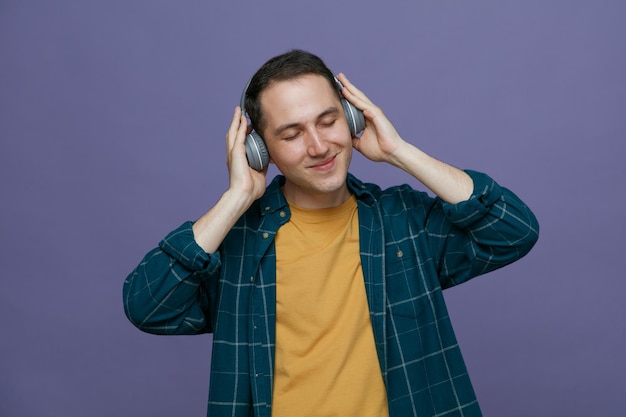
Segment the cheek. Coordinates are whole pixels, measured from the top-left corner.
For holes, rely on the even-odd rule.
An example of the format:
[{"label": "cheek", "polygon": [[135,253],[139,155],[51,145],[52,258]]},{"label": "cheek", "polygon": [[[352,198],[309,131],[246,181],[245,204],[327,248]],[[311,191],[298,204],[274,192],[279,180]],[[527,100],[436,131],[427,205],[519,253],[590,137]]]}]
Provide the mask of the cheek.
[{"label": "cheek", "polygon": [[279,146],[267,145],[271,160],[274,164],[279,165],[287,163],[287,164],[291,163],[295,161],[299,158],[299,148],[295,146],[295,142],[282,142]]},{"label": "cheek", "polygon": [[346,121],[344,120],[337,128],[333,133],[334,136],[337,142],[339,142],[345,145],[346,144],[350,144],[350,147],[352,142],[352,138],[350,134],[349,128]]}]

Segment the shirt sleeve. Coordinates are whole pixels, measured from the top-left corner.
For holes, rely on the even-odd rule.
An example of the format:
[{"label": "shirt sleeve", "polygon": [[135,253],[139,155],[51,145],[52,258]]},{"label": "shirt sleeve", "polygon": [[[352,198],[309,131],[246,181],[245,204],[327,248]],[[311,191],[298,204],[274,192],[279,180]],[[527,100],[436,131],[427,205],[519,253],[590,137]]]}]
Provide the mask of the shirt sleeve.
[{"label": "shirt sleeve", "polygon": [[447,237],[439,248],[441,256],[439,277],[442,287],[446,288],[466,281],[478,275],[492,271],[520,259],[530,251],[538,239],[539,227],[538,221],[528,206],[511,191],[501,186],[485,174],[473,171],[465,171],[471,176],[474,183],[474,190],[469,200],[456,204],[442,203],[443,213],[450,223],[442,221],[437,232],[441,237],[444,232]]},{"label": "shirt sleeve", "polygon": [[195,243],[191,222],[187,222],[167,235],[160,243],[158,247],[151,250],[125,280],[123,288],[124,310],[131,323],[145,332],[157,334],[194,334],[212,332],[210,309],[216,293],[215,285],[221,264],[219,253],[208,254]]}]

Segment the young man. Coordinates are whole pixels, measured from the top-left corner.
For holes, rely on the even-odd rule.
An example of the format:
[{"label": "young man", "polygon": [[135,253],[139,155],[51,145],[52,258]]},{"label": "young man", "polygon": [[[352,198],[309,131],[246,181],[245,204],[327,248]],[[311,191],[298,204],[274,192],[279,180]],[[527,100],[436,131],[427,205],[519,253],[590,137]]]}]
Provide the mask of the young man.
[{"label": "young man", "polygon": [[[429,156],[401,138],[385,115],[341,73],[338,78],[344,88],[340,93],[333,75],[318,57],[297,49],[271,59],[255,74],[247,88],[245,105],[255,130],[263,138],[271,160],[282,173],[266,187],[266,170],[256,171],[248,166],[244,142],[249,129],[245,115],[237,106],[226,139],[230,185],[213,208],[195,222],[183,223],[150,252],[124,282],[124,307],[130,321],[144,331],[159,334],[183,334],[214,333],[208,412],[209,416],[480,416],[480,411],[445,306],[442,290],[503,266],[524,256],[538,239],[538,222],[525,204],[486,175],[472,171],[462,171]],[[386,162],[407,172],[431,190],[435,198],[404,185],[383,190],[372,184],[363,184],[348,172],[353,148],[374,162]],[[365,115],[365,128],[360,136],[351,135],[340,100],[342,95]]]}]

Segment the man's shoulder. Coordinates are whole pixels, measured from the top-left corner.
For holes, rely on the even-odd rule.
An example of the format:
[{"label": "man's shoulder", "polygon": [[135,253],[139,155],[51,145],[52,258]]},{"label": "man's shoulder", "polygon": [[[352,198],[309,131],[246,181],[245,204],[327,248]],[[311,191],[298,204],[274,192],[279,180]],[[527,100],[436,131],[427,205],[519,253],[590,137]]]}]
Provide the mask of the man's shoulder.
[{"label": "man's shoulder", "polygon": [[375,204],[392,204],[396,201],[434,201],[426,192],[417,190],[407,183],[389,186],[384,188],[377,184],[373,183],[364,182],[353,175],[349,173],[348,178],[348,185],[351,191],[356,195],[358,200],[369,200]]}]

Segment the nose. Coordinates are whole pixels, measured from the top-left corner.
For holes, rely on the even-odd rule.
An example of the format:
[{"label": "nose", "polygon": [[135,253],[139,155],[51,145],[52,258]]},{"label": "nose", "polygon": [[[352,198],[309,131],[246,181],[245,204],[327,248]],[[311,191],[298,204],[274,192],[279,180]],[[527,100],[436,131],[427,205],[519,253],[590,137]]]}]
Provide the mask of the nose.
[{"label": "nose", "polygon": [[307,150],[310,156],[318,156],[326,154],[329,150],[329,146],[327,142],[320,133],[315,129],[310,129],[307,135]]}]

